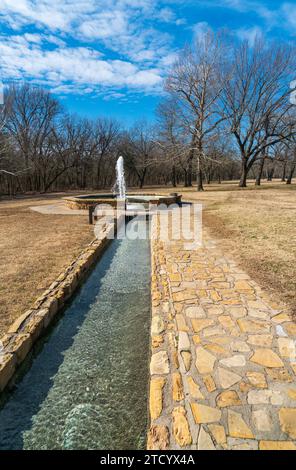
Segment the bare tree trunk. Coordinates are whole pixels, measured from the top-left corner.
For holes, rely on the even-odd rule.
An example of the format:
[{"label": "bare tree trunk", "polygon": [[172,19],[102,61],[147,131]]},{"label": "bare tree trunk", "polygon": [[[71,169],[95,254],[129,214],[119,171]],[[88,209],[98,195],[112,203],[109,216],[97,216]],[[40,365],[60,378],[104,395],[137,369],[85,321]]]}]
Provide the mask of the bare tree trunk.
[{"label": "bare tree trunk", "polygon": [[284,182],[286,181],[286,173],[287,165],[287,161],[285,161],[283,167],[283,171],[281,181]]},{"label": "bare tree trunk", "polygon": [[212,180],[212,173],[210,169],[207,171],[205,171],[205,175],[207,184],[210,185]]},{"label": "bare tree trunk", "polygon": [[144,168],[144,169],[141,176],[140,177],[140,181],[139,188],[142,189],[144,185],[145,178],[147,170],[147,168]]},{"label": "bare tree trunk", "polygon": [[188,180],[187,171],[186,169],[182,170],[184,171],[184,187],[188,187]]},{"label": "bare tree trunk", "polygon": [[274,173],[274,168],[270,169],[267,171],[267,181],[272,182],[273,177]]},{"label": "bare tree trunk", "polygon": [[187,181],[187,185],[188,187],[192,187],[192,167],[194,155],[194,150],[191,150],[188,159],[188,164]]},{"label": "bare tree trunk", "polygon": [[200,155],[201,157],[201,151],[199,151],[197,157],[197,191],[202,191],[204,190],[203,185],[203,175],[201,167],[201,160]]},{"label": "bare tree trunk", "polygon": [[176,187],[177,186],[176,181],[176,170],[175,165],[173,165],[172,170],[172,183],[173,187]]},{"label": "bare tree trunk", "polygon": [[247,178],[248,172],[247,163],[247,159],[244,157],[243,156],[241,167],[241,175],[240,179],[239,186],[240,187],[242,188],[247,187]]},{"label": "bare tree trunk", "polygon": [[264,167],[265,160],[265,156],[262,156],[262,158],[258,169],[258,173],[256,178],[256,182],[255,184],[256,186],[260,186],[261,184],[261,180]]},{"label": "bare tree trunk", "polygon": [[293,163],[292,164],[292,165],[289,175],[287,179],[287,184],[290,185],[292,184],[292,181],[296,167],[296,158]]},{"label": "bare tree trunk", "polygon": [[100,188],[100,184],[101,170],[101,156],[98,161],[97,168],[97,180],[96,184],[97,188]]}]

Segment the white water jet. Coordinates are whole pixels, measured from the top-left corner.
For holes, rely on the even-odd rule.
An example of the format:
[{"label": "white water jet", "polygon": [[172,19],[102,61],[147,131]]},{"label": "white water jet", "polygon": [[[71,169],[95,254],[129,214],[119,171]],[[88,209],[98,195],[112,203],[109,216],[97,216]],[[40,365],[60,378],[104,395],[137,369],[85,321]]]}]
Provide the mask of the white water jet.
[{"label": "white water jet", "polygon": [[124,161],[122,156],[120,156],[117,161],[116,166],[116,182],[114,187],[113,190],[117,195],[117,197],[121,199],[125,199],[126,197],[126,186],[124,172]]}]

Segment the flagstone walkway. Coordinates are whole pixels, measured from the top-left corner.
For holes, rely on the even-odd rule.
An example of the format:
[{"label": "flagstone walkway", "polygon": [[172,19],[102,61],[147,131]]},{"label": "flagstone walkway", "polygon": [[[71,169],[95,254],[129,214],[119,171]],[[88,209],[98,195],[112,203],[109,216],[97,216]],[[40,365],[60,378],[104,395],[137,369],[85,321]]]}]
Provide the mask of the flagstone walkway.
[{"label": "flagstone walkway", "polygon": [[275,304],[251,278],[231,260],[223,255],[213,240],[205,239],[202,248],[187,250],[182,240],[162,242],[159,238],[159,217],[155,216],[152,231],[152,323],[151,330],[152,352],[150,367],[150,411],[151,425],[148,437],[148,449],[232,449],[243,450],[296,449],[296,371],[295,350],[296,326],[284,306]]}]

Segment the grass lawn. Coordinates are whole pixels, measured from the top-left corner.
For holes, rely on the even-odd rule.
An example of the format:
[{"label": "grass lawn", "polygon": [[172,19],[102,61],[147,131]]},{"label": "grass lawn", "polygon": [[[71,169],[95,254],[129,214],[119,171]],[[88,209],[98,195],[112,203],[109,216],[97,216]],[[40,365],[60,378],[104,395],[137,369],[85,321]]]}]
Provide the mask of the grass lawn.
[{"label": "grass lawn", "polygon": [[45,215],[34,212],[29,209],[30,206],[54,202],[55,196],[41,198],[29,198],[11,201],[0,201],[0,208],[0,336],[18,316],[31,306],[34,301],[50,284],[58,275],[73,259],[94,237],[92,227],[88,225],[87,216],[75,216]]}]

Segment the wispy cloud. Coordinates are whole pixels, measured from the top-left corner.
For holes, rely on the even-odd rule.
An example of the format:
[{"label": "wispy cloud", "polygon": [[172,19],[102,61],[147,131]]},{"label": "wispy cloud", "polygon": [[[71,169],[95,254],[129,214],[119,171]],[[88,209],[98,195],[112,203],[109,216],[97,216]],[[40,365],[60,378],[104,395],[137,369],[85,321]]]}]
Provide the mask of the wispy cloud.
[{"label": "wispy cloud", "polygon": [[256,15],[258,20],[263,20],[268,29],[279,26],[282,28],[289,28],[288,11],[293,15],[293,10],[295,13],[295,5],[291,3],[286,3],[282,1],[277,1],[261,0],[263,1],[255,0],[200,0],[200,3],[211,8],[219,9],[224,8],[243,13],[252,13]]},{"label": "wispy cloud", "polygon": [[296,29],[295,31],[296,25],[296,8],[295,3],[287,2],[282,5],[281,11],[287,26],[290,27],[294,34],[294,37],[296,34]]},{"label": "wispy cloud", "polygon": [[135,90],[139,89],[151,92],[160,85],[162,78],[159,70],[155,68],[143,69],[130,62],[116,59],[112,60],[105,59],[102,54],[87,47],[60,47],[53,50],[46,50],[42,48],[42,43],[31,43],[25,37],[15,35],[9,38],[0,37],[0,54],[2,61],[2,72],[5,77],[12,77],[19,80],[32,79],[37,83],[48,84],[57,89],[60,85],[72,83],[79,88],[90,88],[100,90],[105,87],[129,88]]},{"label": "wispy cloud", "polygon": [[221,7],[241,13],[240,17],[256,16],[258,22],[254,21],[238,24],[233,33],[239,37],[253,42],[255,37],[263,28],[268,30],[279,26],[288,30],[293,34],[296,26],[296,12],[293,2],[274,2],[254,0],[79,0],[0,0],[0,26],[4,26],[0,41],[0,52],[1,56],[0,71],[4,79],[29,80],[52,87],[58,93],[105,93],[106,99],[122,99],[129,93],[150,94],[161,93],[163,77],[176,58],[176,45],[174,37],[186,30],[186,41],[190,30],[193,39],[202,37],[212,25],[197,15],[190,15],[201,6],[218,15]]},{"label": "wispy cloud", "polygon": [[193,27],[194,38],[199,41],[202,41],[204,37],[211,28],[208,22],[200,22],[196,24]]},{"label": "wispy cloud", "polygon": [[91,84],[95,87],[114,87],[140,90],[152,93],[160,91],[160,84],[166,67],[170,65],[175,55],[171,36],[160,28],[156,29],[152,24],[169,24],[180,25],[186,22],[183,18],[179,18],[175,11],[164,2],[155,0],[106,0],[99,2],[95,0],[62,0],[0,0],[0,22],[13,31],[8,35],[2,35],[0,48],[1,56],[1,70],[4,78],[23,79],[31,79],[36,82],[46,82],[58,89],[66,91],[72,90],[72,84],[79,86],[84,83],[85,90]]},{"label": "wispy cloud", "polygon": [[262,29],[257,26],[253,26],[255,27],[247,28],[240,28],[235,31],[236,35],[242,40],[244,40],[248,41],[251,46],[253,46],[255,42],[256,38],[263,36],[263,32]]}]

